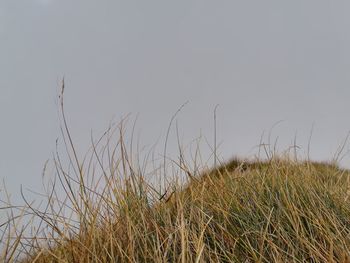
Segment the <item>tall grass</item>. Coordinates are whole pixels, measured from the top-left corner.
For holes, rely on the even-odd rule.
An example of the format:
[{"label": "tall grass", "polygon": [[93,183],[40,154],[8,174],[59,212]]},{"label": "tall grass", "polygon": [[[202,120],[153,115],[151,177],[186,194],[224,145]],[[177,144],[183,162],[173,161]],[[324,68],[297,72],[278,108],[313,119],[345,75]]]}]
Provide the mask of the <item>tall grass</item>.
[{"label": "tall grass", "polygon": [[[142,160],[132,152],[134,147],[124,141],[124,123],[110,128],[97,140],[92,140],[90,151],[81,160],[73,144],[64,113],[62,96],[61,103],[63,122],[62,128],[68,163],[66,168],[59,153],[54,156],[55,177],[46,185],[46,205],[36,206],[23,195],[26,205],[22,207],[16,207],[3,200],[3,207],[8,213],[8,218],[1,226],[2,234],[1,238],[3,250],[0,262],[187,262],[350,262],[350,171],[341,169],[334,163],[327,164],[308,161],[297,161],[289,156],[277,157],[273,154],[266,160],[246,161],[235,159],[211,169],[198,168],[198,157],[188,163],[181,149],[178,160],[167,160],[174,168],[164,167],[163,158],[158,162],[149,154]],[[151,179],[161,177],[166,179],[161,187]]]}]

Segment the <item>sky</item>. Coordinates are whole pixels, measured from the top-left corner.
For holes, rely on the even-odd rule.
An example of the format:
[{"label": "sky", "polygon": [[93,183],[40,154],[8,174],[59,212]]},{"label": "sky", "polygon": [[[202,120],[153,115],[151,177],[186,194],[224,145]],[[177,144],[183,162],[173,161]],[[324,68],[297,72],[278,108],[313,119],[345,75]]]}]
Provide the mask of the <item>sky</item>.
[{"label": "sky", "polygon": [[[146,0],[125,1],[115,0],[1,0],[0,8],[0,177],[14,196],[18,195],[21,184],[25,189],[38,189],[44,164],[55,153],[55,140],[60,137],[58,94],[63,76],[66,84],[65,97],[67,119],[77,148],[81,154],[89,147],[91,130],[96,136],[107,128],[111,120],[118,120],[130,113],[133,118],[138,114],[137,128],[142,145],[151,145],[158,140],[162,147],[171,117],[183,103],[189,101],[177,116],[178,126],[185,145],[202,134],[212,144],[213,138],[213,111],[217,104],[217,139],[220,144],[218,153],[223,160],[235,156],[248,157],[255,154],[262,134],[271,131],[272,137],[278,139],[280,149],[287,148],[296,137],[302,152],[306,152],[311,132],[310,157],[315,160],[330,160],[350,129],[350,123],[348,119],[350,91],[350,30],[350,1],[302,0],[285,1],[277,0],[217,0]],[[172,128],[168,155],[176,156],[176,136]],[[342,165],[350,167],[350,159],[344,158]]]}]

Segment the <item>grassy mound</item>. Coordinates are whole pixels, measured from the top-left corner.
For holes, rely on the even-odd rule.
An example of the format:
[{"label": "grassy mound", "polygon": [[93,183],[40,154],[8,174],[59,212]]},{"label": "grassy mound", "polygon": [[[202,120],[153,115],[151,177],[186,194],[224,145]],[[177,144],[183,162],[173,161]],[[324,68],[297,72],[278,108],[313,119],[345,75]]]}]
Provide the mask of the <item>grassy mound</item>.
[{"label": "grassy mound", "polygon": [[84,220],[76,234],[69,235],[63,234],[54,239],[53,245],[36,248],[23,262],[350,262],[350,182],[349,171],[340,169],[336,165],[306,162],[294,162],[286,160],[273,159],[265,162],[243,162],[234,160],[219,168],[203,173],[199,176],[189,176],[189,183],[182,187],[173,187],[160,201],[150,202],[150,188],[140,180],[136,182],[128,177],[125,188],[114,188],[114,202],[109,194],[101,197],[97,203],[85,203]]},{"label": "grassy mound", "polygon": [[[212,262],[350,262],[350,171],[341,169],[333,164],[294,161],[286,157],[279,159],[267,151],[269,161],[244,162],[236,159],[216,168],[198,173],[197,151],[193,168],[187,163],[180,146],[179,162],[166,159],[166,142],[160,166],[149,153],[142,162],[138,156],[134,157],[132,142],[126,146],[124,142],[124,131],[122,123],[116,128],[111,128],[97,141],[92,140],[91,150],[80,160],[70,135],[63,109],[63,86],[60,98],[63,140],[67,155],[62,159],[58,153],[54,158],[55,177],[46,188],[47,205],[36,207],[22,195],[26,205],[22,207],[12,205],[2,200],[0,209],[8,211],[8,220],[0,221],[0,235],[1,247],[0,262],[35,262],[39,263],[84,262]],[[158,185],[145,180],[153,177],[159,178]],[[178,182],[179,173],[186,175],[186,182]],[[178,170],[168,169],[169,163],[174,165]],[[68,168],[64,169],[63,160],[68,160]],[[152,170],[146,169],[150,161],[153,166]],[[174,115],[169,125],[167,139]],[[112,139],[117,133],[117,140]]]}]

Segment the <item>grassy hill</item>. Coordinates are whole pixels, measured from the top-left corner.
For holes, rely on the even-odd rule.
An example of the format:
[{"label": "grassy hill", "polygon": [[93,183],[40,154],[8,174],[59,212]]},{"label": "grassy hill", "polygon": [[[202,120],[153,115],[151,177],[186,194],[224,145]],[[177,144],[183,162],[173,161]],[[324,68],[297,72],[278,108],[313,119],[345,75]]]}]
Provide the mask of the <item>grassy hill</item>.
[{"label": "grassy hill", "polygon": [[49,247],[43,245],[31,251],[23,262],[350,262],[350,172],[331,164],[308,162],[294,162],[290,160],[274,158],[268,161],[245,162],[236,160],[196,176],[189,174],[189,182],[182,187],[178,186],[168,190],[161,200],[151,202],[152,191],[148,184],[136,177],[127,177],[124,188],[113,188],[115,199],[111,198],[110,193],[84,205],[85,209],[79,210],[85,220],[80,220],[79,229],[71,229],[55,238]]},{"label": "grassy hill", "polygon": [[[144,161],[134,157],[132,143],[127,146],[124,141],[124,129],[122,123],[117,127],[111,128],[97,141],[92,140],[90,151],[80,160],[69,132],[63,109],[63,91],[62,87],[61,102],[63,140],[67,155],[62,158],[58,153],[53,159],[55,175],[45,189],[46,205],[36,206],[23,195],[25,206],[15,206],[2,199],[0,210],[7,211],[8,219],[0,222],[0,235],[1,247],[0,262],[70,263],[105,262],[306,262],[350,262],[350,171],[341,169],[335,164],[300,161],[287,157],[279,158],[274,154],[268,156],[268,160],[244,161],[235,159],[218,167],[199,171],[195,159],[191,169],[181,149],[178,161],[162,158],[160,165],[155,164],[152,154],[146,154]],[[158,183],[150,183],[149,178],[162,178]],[[178,169],[167,169],[166,160],[170,163]],[[154,164],[152,170],[146,169],[148,163]],[[181,173],[186,176],[184,181],[179,181]],[[63,161],[68,160],[67,169]]]}]

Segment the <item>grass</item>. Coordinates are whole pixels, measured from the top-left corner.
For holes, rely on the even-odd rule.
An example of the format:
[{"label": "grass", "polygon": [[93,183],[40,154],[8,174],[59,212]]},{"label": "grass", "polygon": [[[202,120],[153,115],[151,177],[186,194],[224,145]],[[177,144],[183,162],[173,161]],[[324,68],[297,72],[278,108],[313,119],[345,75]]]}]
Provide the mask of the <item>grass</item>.
[{"label": "grass", "polygon": [[[97,141],[92,140],[90,152],[80,160],[76,151],[62,111],[64,140],[67,152],[68,168],[64,169],[63,161],[58,154],[54,157],[55,176],[47,185],[46,192],[47,204],[35,207],[23,194],[26,205],[20,208],[9,204],[2,208],[8,211],[9,219],[1,225],[3,252],[0,257],[1,262],[208,262],[350,262],[350,171],[339,168],[335,163],[319,163],[308,161],[297,161],[289,156],[277,157],[273,155],[266,160],[247,161],[235,159],[212,169],[199,169],[196,157],[191,166],[180,149],[179,161],[167,160],[173,165],[173,169],[163,169],[161,160],[159,166],[149,155],[142,161],[132,154],[133,147],[126,147],[123,124],[110,129]],[[167,179],[161,189],[148,178],[160,178]]]}]

